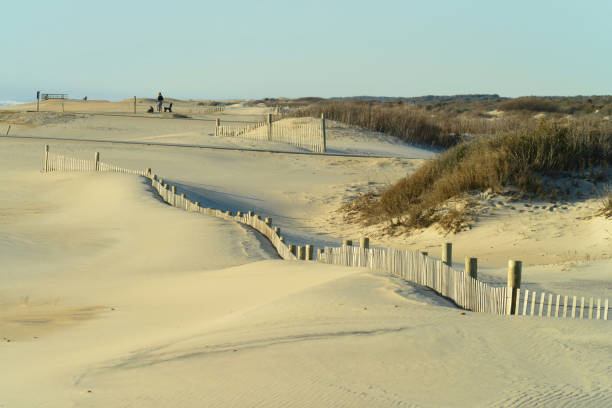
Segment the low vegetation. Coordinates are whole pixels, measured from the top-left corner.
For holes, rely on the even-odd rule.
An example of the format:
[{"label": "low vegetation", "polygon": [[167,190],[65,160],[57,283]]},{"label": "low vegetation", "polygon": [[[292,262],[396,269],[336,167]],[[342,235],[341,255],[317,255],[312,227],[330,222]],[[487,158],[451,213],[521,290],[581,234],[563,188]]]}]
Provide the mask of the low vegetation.
[{"label": "low vegetation", "polygon": [[533,128],[525,128],[499,136],[475,139],[453,147],[435,159],[426,163],[413,174],[402,179],[389,189],[378,195],[371,194],[349,204],[346,209],[360,214],[360,220],[368,224],[386,221],[412,228],[424,228],[436,223],[450,231],[457,231],[469,216],[469,210],[448,209],[445,203],[450,199],[474,190],[481,191],[489,189],[500,191],[511,185],[522,193],[529,193],[538,196],[553,196],[559,193],[557,187],[546,182],[547,176],[567,173],[582,174],[586,177],[601,177],[605,180],[608,174],[608,167],[612,162],[612,133],[585,123],[563,126],[558,123],[544,120]]},{"label": "low vegetation", "polygon": [[422,145],[443,148],[449,148],[463,141],[460,135],[448,133],[426,113],[405,104],[398,104],[378,103],[359,101],[325,101],[312,104],[296,112],[296,116],[319,116],[325,112],[326,118],[357,126],[374,131],[390,134],[410,142]]},{"label": "low vegetation", "polygon": [[[319,117],[323,113],[330,119],[395,136],[414,144],[435,147],[446,151],[438,157],[424,164],[416,173],[402,179],[386,191],[366,194],[344,206],[348,220],[356,220],[370,224],[384,222],[409,228],[421,228],[436,224],[448,231],[457,231],[464,227],[470,218],[469,205],[456,207],[449,205],[449,199],[458,198],[469,192],[490,190],[499,191],[512,188],[521,193],[543,198],[553,198],[561,189],[550,180],[561,175],[582,175],[589,178],[609,179],[608,167],[612,161],[612,96],[570,97],[541,97],[503,98],[496,95],[460,95],[453,97],[383,98],[368,97],[348,98],[341,100],[316,100],[306,106],[294,108],[290,115]],[[611,215],[609,193],[603,212]]]},{"label": "low vegetation", "polygon": [[608,186],[607,191],[602,198],[602,207],[600,211],[601,215],[605,216],[606,217],[612,217],[612,187]]}]

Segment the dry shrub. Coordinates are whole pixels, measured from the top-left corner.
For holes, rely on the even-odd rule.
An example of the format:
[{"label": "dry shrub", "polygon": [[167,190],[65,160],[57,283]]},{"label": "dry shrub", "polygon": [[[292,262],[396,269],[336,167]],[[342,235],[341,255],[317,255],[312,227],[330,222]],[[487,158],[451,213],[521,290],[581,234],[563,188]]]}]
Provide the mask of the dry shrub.
[{"label": "dry shrub", "polygon": [[536,97],[522,97],[520,98],[513,99],[506,101],[500,102],[497,109],[504,111],[516,111],[521,110],[533,112],[559,112],[559,104],[548,98]]},{"label": "dry shrub", "polygon": [[443,220],[441,213],[447,200],[473,190],[500,190],[506,186],[514,186],[525,192],[529,192],[539,196],[552,193],[542,181],[544,175],[551,176],[562,172],[581,171],[599,166],[608,166],[612,161],[612,133],[602,133],[599,129],[576,125],[562,126],[554,122],[542,121],[536,128],[526,129],[496,137],[478,139],[455,146],[440,156],[426,163],[413,174],[402,179],[375,200],[370,200],[369,207],[360,211],[370,218],[371,223],[399,219],[406,227],[423,228],[436,223],[448,228],[455,224]]},{"label": "dry shrub", "polygon": [[602,198],[601,201],[602,206],[599,212],[602,215],[606,217],[612,217],[612,187],[608,186],[606,190],[606,192]]},{"label": "dry shrub", "polygon": [[454,134],[445,134],[441,127],[434,123],[429,116],[415,108],[402,104],[391,104],[356,101],[322,101],[301,109],[294,114],[298,116],[310,116],[319,117],[323,113],[330,119],[357,126],[370,130],[393,135],[412,143],[441,148],[448,148],[461,142],[461,136]]}]

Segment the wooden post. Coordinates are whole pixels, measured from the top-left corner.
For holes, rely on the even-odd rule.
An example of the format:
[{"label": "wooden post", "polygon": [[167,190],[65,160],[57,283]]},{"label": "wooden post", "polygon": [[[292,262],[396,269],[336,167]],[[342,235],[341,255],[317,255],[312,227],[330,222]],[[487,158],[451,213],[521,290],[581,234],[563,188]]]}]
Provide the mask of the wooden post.
[{"label": "wooden post", "polygon": [[285,242],[285,238],[283,237],[279,237],[280,242],[284,244]]},{"label": "wooden post", "polygon": [[280,227],[275,227],[274,229],[274,233],[278,236],[280,237]]},{"label": "wooden post", "polygon": [[322,259],[322,255],[324,250],[322,248],[318,248],[317,251],[317,260],[321,260]]},{"label": "wooden post", "polygon": [[147,177],[150,178],[151,178],[151,174],[152,172],[151,168],[147,168],[146,173]]},{"label": "wooden post", "polygon": [[268,114],[267,117],[268,135],[268,140],[271,141],[272,139],[272,114]]},{"label": "wooden post", "polygon": [[309,244],[307,244],[305,249],[306,253],[306,260],[313,260],[313,246]]},{"label": "wooden post", "polygon": [[48,160],[49,149],[49,145],[45,145],[45,149],[44,158],[43,168],[44,172],[48,172],[49,171]]},{"label": "wooden post", "polygon": [[99,171],[99,152],[95,152],[94,162],[95,164],[95,171]]},{"label": "wooden post", "polygon": [[297,256],[299,260],[306,260],[306,247],[304,246],[299,246],[298,249],[298,254]]},{"label": "wooden post", "polygon": [[465,271],[467,275],[474,279],[477,279],[477,258],[473,258],[465,257]]},{"label": "wooden post", "polygon": [[216,118],[216,127],[215,136],[219,136],[220,119],[218,118]]},{"label": "wooden post", "polygon": [[243,215],[244,215],[242,211],[238,211],[237,214],[238,217],[243,217]]},{"label": "wooden post", "polygon": [[39,112],[39,108],[40,96],[40,91],[37,91],[37,112]]},{"label": "wooden post", "polygon": [[517,291],[520,287],[522,270],[522,261],[508,260],[508,269],[507,292],[507,299],[506,314],[511,315],[516,314],[517,310],[516,300],[517,296]]},{"label": "wooden post", "polygon": [[265,218],[265,223],[269,226],[273,225],[272,224],[272,218],[268,217]]},{"label": "wooden post", "polygon": [[249,216],[252,217],[254,216],[254,212],[251,210],[249,210],[248,213]]},{"label": "wooden post", "polygon": [[133,111],[134,114],[136,114],[136,98],[137,100],[136,96],[134,96]]},{"label": "wooden post", "polygon": [[322,152],[325,152],[326,150],[326,128],[325,115],[323,112],[321,115],[322,139]]},{"label": "wooden post", "polygon": [[289,251],[294,255],[298,255],[296,253],[296,246],[292,244],[289,244],[288,247]]},{"label": "wooden post", "polygon": [[233,217],[233,215],[232,211],[228,210],[226,213],[227,215],[231,217],[232,215]]},{"label": "wooden post", "polygon": [[442,262],[448,266],[452,266],[452,243],[446,243],[442,245]]},{"label": "wooden post", "polygon": [[361,237],[360,240],[360,247],[363,248],[369,248],[369,238],[367,237]]},{"label": "wooden post", "polygon": [[342,246],[352,246],[352,240],[346,239],[344,240],[343,241]]}]

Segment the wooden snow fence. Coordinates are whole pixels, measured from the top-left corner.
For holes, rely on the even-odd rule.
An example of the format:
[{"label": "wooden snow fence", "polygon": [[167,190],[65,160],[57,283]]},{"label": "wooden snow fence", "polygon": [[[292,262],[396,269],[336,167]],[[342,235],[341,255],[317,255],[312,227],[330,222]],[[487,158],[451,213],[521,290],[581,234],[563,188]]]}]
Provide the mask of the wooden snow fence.
[{"label": "wooden snow fence", "polygon": [[95,153],[93,160],[80,159],[49,152],[48,146],[45,146],[45,153],[43,166],[43,170],[46,172],[58,171],[81,172],[101,171],[102,172],[113,172],[145,176],[147,171],[141,170],[136,170],[121,168],[111,164],[100,162],[99,157],[99,153]]},{"label": "wooden snow fence", "polygon": [[288,260],[297,260],[296,255],[291,252],[289,247],[284,241],[280,234],[280,229],[273,228],[271,218],[262,219],[260,215],[255,214],[251,211],[246,213],[240,212],[234,214],[230,211],[202,207],[199,202],[194,202],[187,198],[185,194],[178,194],[176,187],[163,183],[163,179],[158,179],[157,175],[148,175],[153,187],[164,201],[173,206],[187,211],[201,213],[215,216],[229,220],[236,221],[251,227],[266,237],[274,247],[281,258]]},{"label": "wooden snow fence", "polygon": [[470,276],[463,271],[457,270],[447,265],[440,259],[433,258],[418,251],[402,250],[391,248],[363,248],[344,245],[338,248],[326,248],[321,252],[319,261],[330,264],[360,267],[365,267],[375,271],[386,273],[429,288],[441,295],[450,299],[460,307],[471,311],[495,314],[506,314],[506,287],[493,287]]},{"label": "wooden snow fence", "polygon": [[292,119],[273,121],[270,113],[266,121],[243,125],[222,125],[219,118],[216,122],[216,136],[243,138],[253,140],[285,143],[304,148],[311,151],[322,153],[326,151],[326,142],[325,119],[323,115],[321,121],[315,120],[305,123],[300,123]]},{"label": "wooden snow fence", "polygon": [[[352,267],[362,267],[389,274],[426,287],[451,300],[458,306],[467,310],[501,315],[508,314],[549,318],[585,319],[608,320],[609,300],[592,297],[564,296],[557,294],[520,289],[522,265],[520,261],[508,261],[508,286],[493,286],[477,279],[477,259],[467,257],[465,271],[452,268],[452,244],[443,243],[441,260],[431,257],[425,252],[387,248],[370,248],[368,238],[361,238],[359,247],[352,247],[352,240],[344,240],[341,247],[318,249],[316,258],[317,262]],[[266,237],[274,247],[283,260],[315,260],[312,245],[298,246],[286,243],[278,227],[273,227],[271,218],[263,218],[252,211],[233,213],[229,211],[203,207],[188,198],[185,193],[179,194],[176,187],[167,184],[149,169],[143,170],[128,169],[101,162],[96,151],[93,160],[78,159],[49,152],[49,147],[45,146],[43,172],[63,171],[86,172],[96,171],[124,173],[146,177],[165,203],[186,211],[202,213],[242,223],[251,227]]]},{"label": "wooden snow fence", "polygon": [[203,115],[222,112],[226,109],[224,105],[218,105],[214,106],[210,105],[212,106],[198,106],[194,108],[182,109],[181,108],[181,112],[184,112],[188,114],[196,114]]},{"label": "wooden snow fence", "polygon": [[550,318],[583,319],[608,320],[609,300],[600,298],[571,296],[549,293],[517,289],[517,306],[516,315],[545,317]]},{"label": "wooden snow fence", "polygon": [[252,211],[245,213],[239,212],[235,215],[230,211],[226,211],[209,208],[201,207],[199,203],[191,201],[185,194],[179,194],[176,187],[166,184],[149,170],[132,170],[104,163],[99,161],[99,152],[94,153],[94,160],[78,159],[49,152],[49,146],[45,145],[43,168],[44,172],[62,171],[73,172],[90,172],[97,171],[122,173],[142,176],[147,178],[163,200],[170,205],[187,211],[203,213],[242,223],[251,227],[266,237],[275,248],[282,259],[291,260],[298,260],[296,254],[292,252],[280,234],[280,228],[272,226],[272,218],[263,219]]}]

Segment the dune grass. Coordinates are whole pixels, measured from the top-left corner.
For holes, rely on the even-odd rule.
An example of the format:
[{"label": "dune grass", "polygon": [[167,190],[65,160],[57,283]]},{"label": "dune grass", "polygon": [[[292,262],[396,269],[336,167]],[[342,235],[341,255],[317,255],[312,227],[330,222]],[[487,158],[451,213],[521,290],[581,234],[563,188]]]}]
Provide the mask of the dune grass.
[{"label": "dune grass", "polygon": [[411,143],[438,148],[448,148],[458,144],[463,140],[459,134],[449,134],[428,115],[421,111],[405,104],[394,104],[359,101],[321,101],[303,108],[296,112],[295,116],[311,116],[318,117],[325,112],[326,118],[361,127],[370,130],[393,135]]},{"label": "dune grass", "polygon": [[600,214],[606,217],[612,217],[612,186],[611,188],[609,184],[601,200],[602,208],[601,206]]},{"label": "dune grass", "polygon": [[436,223],[448,230],[455,230],[464,223],[467,216],[465,211],[449,210],[444,205],[449,199],[474,190],[481,191],[489,189],[499,191],[508,186],[514,186],[518,191],[542,197],[556,194],[555,189],[543,182],[545,176],[557,175],[563,172],[583,173],[590,168],[593,175],[593,169],[605,169],[601,174],[605,173],[612,162],[612,133],[586,125],[563,126],[556,122],[542,121],[534,128],[524,128],[504,135],[478,139],[457,145],[438,157],[426,163],[413,174],[404,178],[378,196],[371,194],[349,204],[346,209],[360,213],[360,219],[367,224],[389,221],[412,228],[424,228]]}]

